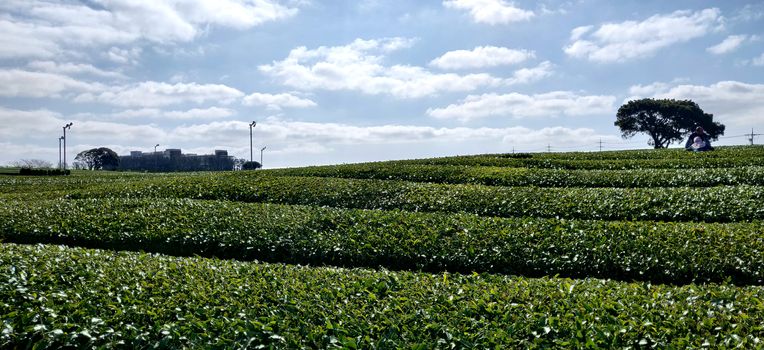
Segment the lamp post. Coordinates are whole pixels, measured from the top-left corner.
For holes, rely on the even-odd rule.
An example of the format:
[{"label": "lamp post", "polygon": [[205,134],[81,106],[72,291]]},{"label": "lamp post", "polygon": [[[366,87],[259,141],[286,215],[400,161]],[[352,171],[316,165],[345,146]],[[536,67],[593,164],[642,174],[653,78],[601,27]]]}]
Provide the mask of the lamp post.
[{"label": "lamp post", "polygon": [[62,167],[62,140],[64,140],[64,138],[65,137],[61,136],[58,138],[59,144],[59,157],[58,168],[61,169]]},{"label": "lamp post", "polygon": [[74,124],[71,122],[63,126],[63,168],[67,170],[66,153],[66,130],[72,128],[70,127]]},{"label": "lamp post", "polygon": [[254,161],[253,160],[253,153],[252,134],[252,130],[256,125],[256,121],[251,121],[253,122],[249,124],[250,130],[250,162]]},{"label": "lamp post", "polygon": [[154,159],[154,171],[157,171],[157,152],[156,150],[159,145],[160,144],[156,144],[154,147],[154,152],[152,156]]},{"label": "lamp post", "polygon": [[263,162],[263,151],[268,147],[266,146],[265,146],[260,149],[260,162],[261,168],[262,170]]}]

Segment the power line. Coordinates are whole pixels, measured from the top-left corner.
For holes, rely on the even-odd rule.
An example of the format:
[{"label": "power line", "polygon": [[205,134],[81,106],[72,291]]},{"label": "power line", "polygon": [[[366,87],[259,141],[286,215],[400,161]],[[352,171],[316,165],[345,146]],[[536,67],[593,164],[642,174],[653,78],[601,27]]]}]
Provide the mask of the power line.
[{"label": "power line", "polygon": [[590,149],[590,146],[588,145],[579,145],[575,146],[555,146],[556,149]]},{"label": "power line", "polygon": [[[553,148],[558,151],[572,151],[597,152],[616,150],[621,150],[620,146],[626,146],[626,149],[633,149],[627,146],[637,145],[645,145],[644,141],[606,141],[600,138],[595,141],[589,141],[593,143],[587,143],[574,146],[561,146],[556,144],[554,147],[549,143],[544,147],[527,149],[520,147],[519,149],[516,145],[512,145],[512,153],[531,153],[544,152],[551,153]],[[751,133],[738,135],[726,136],[720,136],[719,139],[728,139],[746,137],[750,144],[754,146],[754,140],[756,136],[764,136],[764,133],[755,133],[752,127]]]},{"label": "power line", "polygon": [[602,141],[603,144],[643,144],[643,141]]},{"label": "power line", "polygon": [[764,135],[764,134],[758,134],[754,133],[753,127],[750,134],[746,134],[745,136],[749,136],[750,145],[754,145],[754,138],[755,136],[759,136]]}]

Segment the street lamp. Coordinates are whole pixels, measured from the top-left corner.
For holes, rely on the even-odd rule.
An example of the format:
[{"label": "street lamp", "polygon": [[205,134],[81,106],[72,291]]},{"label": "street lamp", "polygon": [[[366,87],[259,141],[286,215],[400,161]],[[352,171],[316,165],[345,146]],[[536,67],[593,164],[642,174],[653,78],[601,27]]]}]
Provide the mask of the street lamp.
[{"label": "street lamp", "polygon": [[63,126],[63,168],[67,170],[66,153],[66,130],[72,128],[70,127],[74,124],[71,122]]},{"label": "street lamp", "polygon": [[154,154],[153,152],[152,157],[154,160],[154,171],[157,171],[157,152],[156,150],[159,145],[160,144],[156,144],[154,147]]},{"label": "street lamp", "polygon": [[249,124],[250,130],[250,162],[254,161],[253,160],[253,154],[252,135],[252,130],[256,125],[256,121],[251,121],[253,122]]},{"label": "street lamp", "polygon": [[268,147],[266,146],[265,146],[260,149],[260,166],[262,170],[263,160],[263,151]]},{"label": "street lamp", "polygon": [[59,144],[59,157],[58,168],[61,169],[62,167],[62,140],[64,140],[64,138],[65,137],[61,136],[58,138]]}]

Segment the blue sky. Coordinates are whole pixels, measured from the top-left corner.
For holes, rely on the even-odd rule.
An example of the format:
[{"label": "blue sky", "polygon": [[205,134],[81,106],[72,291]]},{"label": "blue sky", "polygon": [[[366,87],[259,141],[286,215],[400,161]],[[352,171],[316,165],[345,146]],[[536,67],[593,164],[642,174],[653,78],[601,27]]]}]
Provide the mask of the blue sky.
[{"label": "blue sky", "polygon": [[268,147],[263,158],[266,168],[512,151],[587,151],[602,149],[648,148],[645,136],[623,140],[613,123],[618,106],[631,99],[644,97],[692,99],[728,128],[717,144],[746,144],[745,132],[764,130],[764,4],[754,1],[550,1],[462,0],[425,1],[209,0],[106,0],[70,1],[7,0],[0,3],[0,147],[0,165],[23,159],[44,159],[56,164],[62,125],[75,123],[67,132],[68,158],[87,148],[106,146],[124,155],[133,150],[180,148],[186,153],[206,154],[221,148],[240,158],[249,158],[249,122],[255,119],[254,148]]}]

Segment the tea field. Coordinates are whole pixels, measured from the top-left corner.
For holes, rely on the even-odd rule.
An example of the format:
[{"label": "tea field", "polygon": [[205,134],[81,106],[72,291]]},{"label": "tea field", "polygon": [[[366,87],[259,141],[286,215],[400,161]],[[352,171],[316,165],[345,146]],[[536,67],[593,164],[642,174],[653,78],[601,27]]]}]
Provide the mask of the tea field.
[{"label": "tea field", "polygon": [[580,153],[497,154],[240,172],[159,174],[80,172],[56,177],[0,175],[0,348],[359,348],[368,349],[537,348],[764,348],[764,146],[722,147],[713,152],[692,153],[674,149]]}]

